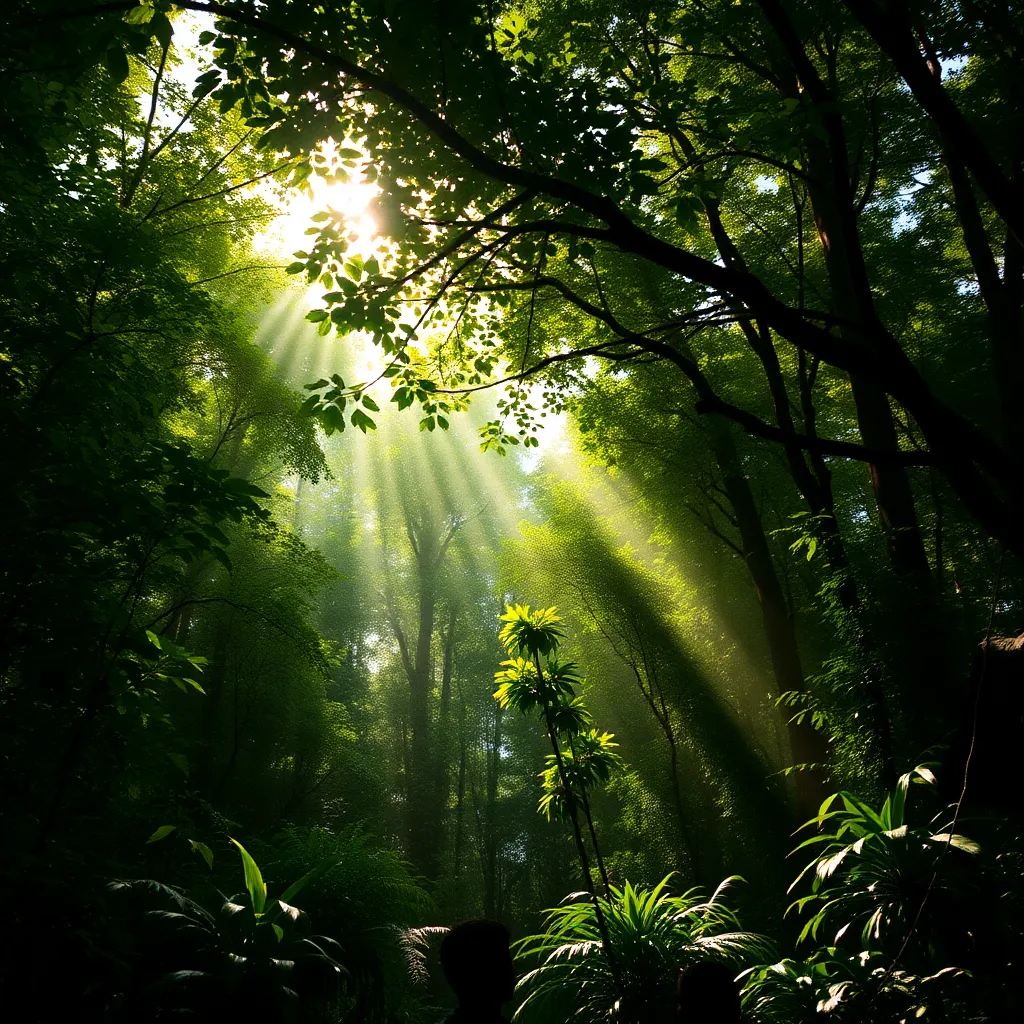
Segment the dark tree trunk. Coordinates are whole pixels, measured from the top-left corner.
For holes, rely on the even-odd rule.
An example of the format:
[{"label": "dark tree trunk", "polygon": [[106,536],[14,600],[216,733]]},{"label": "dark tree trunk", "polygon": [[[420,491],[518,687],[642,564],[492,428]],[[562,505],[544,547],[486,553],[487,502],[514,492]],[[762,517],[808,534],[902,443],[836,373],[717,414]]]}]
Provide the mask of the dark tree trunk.
[{"label": "dark tree trunk", "polygon": [[[742,553],[757,596],[772,669],[778,693],[806,693],[806,686],[793,619],[774,565],[761,517],[747,478],[743,471],[728,422],[719,420],[709,425],[711,442],[740,537]],[[792,756],[796,764],[826,765],[829,754],[827,740],[805,720],[787,724]],[[798,806],[801,813],[815,812],[825,794],[823,769],[796,772]]]},{"label": "dark tree trunk", "polygon": [[416,563],[418,585],[415,645],[411,650],[396,610],[390,613],[409,687],[410,734],[406,775],[406,821],[407,847],[410,859],[420,873],[432,880],[437,878],[443,827],[443,788],[436,777],[439,770],[447,771],[447,764],[435,754],[431,702],[433,679],[432,649],[438,587],[442,565],[453,537],[462,524],[461,517],[451,516],[442,520],[428,509],[415,516],[408,508],[405,513],[407,535]]},{"label": "dark tree trunk", "polygon": [[[807,455],[796,443],[786,442],[783,447],[787,468],[794,483],[812,515],[813,531],[819,541],[826,562],[834,574],[838,600],[844,612],[853,617],[858,651],[865,675],[864,706],[878,746],[881,773],[887,784],[895,781],[892,728],[881,674],[865,638],[864,615],[835,512],[830,470],[820,452]],[[797,434],[788,390],[770,327],[741,316],[738,322],[750,347],[760,362],[769,387],[777,424],[789,438]],[[717,199],[707,199],[704,204],[711,233],[726,265],[747,272],[746,262],[724,226]],[[813,389],[818,363],[810,367],[801,349],[798,359],[798,381],[805,436],[817,437]],[[794,193],[798,238],[799,305],[803,307],[804,282],[803,201]]]}]

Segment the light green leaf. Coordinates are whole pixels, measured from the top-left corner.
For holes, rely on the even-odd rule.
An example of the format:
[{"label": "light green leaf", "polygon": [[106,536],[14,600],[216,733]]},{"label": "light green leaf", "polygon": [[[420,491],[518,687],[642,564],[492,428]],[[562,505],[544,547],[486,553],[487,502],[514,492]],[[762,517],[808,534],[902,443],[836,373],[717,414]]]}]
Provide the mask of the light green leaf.
[{"label": "light green leaf", "polygon": [[258,914],[263,913],[266,902],[267,889],[258,865],[241,844],[232,837],[231,841],[239,849],[242,860],[246,886],[249,892],[254,912]]},{"label": "light green leaf", "polygon": [[157,842],[165,838],[177,829],[175,825],[165,825],[160,827],[147,839],[146,844]]},{"label": "light green leaf", "polygon": [[209,846],[201,842],[194,840],[189,840],[192,850],[200,854],[206,862],[210,870],[212,870],[214,857],[213,853]]},{"label": "light green leaf", "polygon": [[139,25],[148,23],[154,18],[155,11],[152,0],[141,0],[140,4],[126,13],[123,20],[128,24]]}]

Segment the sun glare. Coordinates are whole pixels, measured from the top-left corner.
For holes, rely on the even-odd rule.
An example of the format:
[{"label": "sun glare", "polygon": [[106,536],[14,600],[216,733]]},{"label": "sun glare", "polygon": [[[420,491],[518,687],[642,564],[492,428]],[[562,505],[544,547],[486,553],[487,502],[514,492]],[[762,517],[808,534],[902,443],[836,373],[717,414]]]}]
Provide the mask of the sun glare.
[{"label": "sun glare", "polygon": [[350,254],[357,254],[366,259],[376,254],[380,241],[377,231],[377,224],[368,207],[379,191],[375,184],[355,179],[344,182],[328,181],[314,174],[310,179],[310,192],[292,191],[283,205],[282,212],[266,233],[267,244],[284,255],[307,249],[310,240],[309,229],[315,227],[312,221],[313,214],[330,209],[342,215],[347,229]]}]

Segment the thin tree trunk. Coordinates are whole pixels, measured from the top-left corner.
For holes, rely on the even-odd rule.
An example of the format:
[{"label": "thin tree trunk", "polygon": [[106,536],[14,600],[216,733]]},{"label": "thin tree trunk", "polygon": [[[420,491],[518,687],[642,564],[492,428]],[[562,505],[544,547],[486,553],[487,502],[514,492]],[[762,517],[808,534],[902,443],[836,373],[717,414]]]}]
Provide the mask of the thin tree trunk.
[{"label": "thin tree trunk", "polygon": [[[545,708],[545,723],[564,793],[580,864],[585,888],[590,896],[602,942],[616,986],[617,991],[621,996],[622,988],[621,979],[612,947],[605,917],[598,895],[595,893],[590,863],[580,827],[573,791],[570,787],[564,761],[557,736],[557,731],[551,718],[550,710]],[[539,680],[543,681],[543,673],[539,656],[535,654],[535,665]]]}]

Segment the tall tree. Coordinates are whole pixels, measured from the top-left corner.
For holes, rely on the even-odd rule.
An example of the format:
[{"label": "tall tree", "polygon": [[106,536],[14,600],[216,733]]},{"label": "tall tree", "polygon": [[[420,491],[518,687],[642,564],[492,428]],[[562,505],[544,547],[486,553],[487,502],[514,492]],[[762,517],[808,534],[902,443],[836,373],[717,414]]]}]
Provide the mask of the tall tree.
[{"label": "tall tree", "polygon": [[[1012,156],[993,152],[947,84],[920,72],[927,65],[912,34],[881,34],[872,5],[852,5],[868,33],[837,4],[808,15],[800,5],[762,2],[692,8],[666,3],[626,9],[597,2],[570,13],[505,5],[442,5],[432,16],[436,32],[424,32],[422,5],[334,9],[268,4],[260,9],[194,0],[181,5],[220,17],[214,43],[228,80],[221,95],[275,124],[273,144],[303,151],[303,141],[344,130],[366,142],[382,192],[381,217],[398,242],[394,260],[369,269],[359,296],[339,295],[333,305],[340,326],[370,329],[388,356],[405,351],[405,336],[387,310],[411,289],[432,296],[425,314],[459,304],[463,329],[487,324],[495,288],[526,301],[549,286],[592,316],[603,311],[598,286],[579,246],[596,249],[598,269],[609,251],[632,260],[637,274],[666,274],[679,284],[674,320],[648,323],[641,308],[627,311],[593,354],[608,358],[667,357],[679,326],[701,327],[738,304],[784,343],[826,363],[858,388],[866,431],[860,442],[795,435],[800,446],[892,468],[875,474],[892,545],[910,548],[906,564],[921,565],[908,494],[896,466],[934,463],[983,528],[1011,550],[1024,551],[1015,521],[1020,494],[1018,457],[915,364],[893,315],[883,316],[874,303],[885,268],[865,264],[861,225],[910,182],[913,167],[884,161],[892,134],[924,139],[933,125],[946,129],[995,217],[1016,238]],[[705,192],[735,203],[737,183],[781,170],[814,179],[820,202],[815,217],[830,255],[825,308],[802,307],[765,272],[725,265],[686,240],[682,222]],[[924,451],[896,451],[885,409],[860,382],[902,406],[921,432]],[[331,223],[311,247],[304,268],[314,278],[341,265],[346,243]],[[736,420],[756,435],[782,440],[788,431],[721,397],[718,383],[715,398],[698,406]],[[864,122],[860,86],[866,65],[879,77],[878,97],[900,108],[901,118]],[[711,148],[696,161],[670,152],[671,133],[658,129],[663,120],[674,131],[693,130]],[[959,53],[985,64],[997,56],[971,47],[980,32],[960,21]],[[532,343],[511,364],[538,371],[546,358],[565,358]],[[277,104],[327,78],[331,85],[314,87],[323,104]],[[554,283],[543,280],[547,260],[565,253],[569,261]],[[405,365],[394,380],[416,385],[422,370]],[[944,25],[931,11],[924,18],[924,39]],[[470,387],[479,381],[473,353],[463,378]],[[252,49],[255,62],[234,59],[239,45]],[[925,162],[941,168],[942,152],[933,146]],[[372,113],[354,100],[365,92],[373,96]],[[900,80],[909,84],[914,103],[905,102]],[[438,398],[413,386],[431,408]],[[344,53],[330,45],[338,37],[348,41]]]}]

